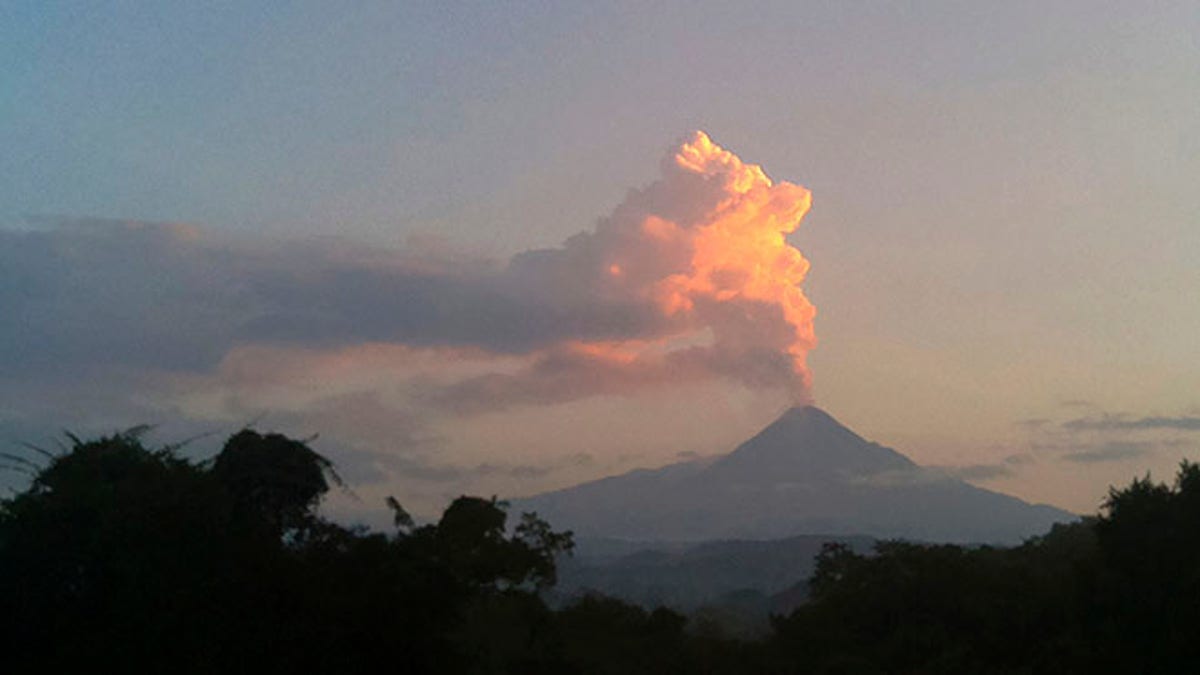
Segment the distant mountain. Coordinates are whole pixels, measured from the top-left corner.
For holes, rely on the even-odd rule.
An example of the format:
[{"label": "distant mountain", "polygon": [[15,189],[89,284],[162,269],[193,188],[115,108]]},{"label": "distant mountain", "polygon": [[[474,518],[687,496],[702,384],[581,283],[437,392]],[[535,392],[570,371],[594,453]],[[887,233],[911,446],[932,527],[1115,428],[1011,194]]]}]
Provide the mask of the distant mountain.
[{"label": "distant mountain", "polygon": [[920,466],[894,450],[868,442],[816,407],[795,407],[729,454],[706,462],[685,462],[651,470],[639,470],[516,501],[518,510],[534,510],[558,528],[570,528],[582,537],[668,541],[695,541],[725,539],[775,539],[815,533],[953,542],[1012,543],[1046,532],[1053,523],[1074,520],[1075,515],[1046,505],[1032,505],[1013,497],[990,491]]},{"label": "distant mountain", "polygon": [[[875,544],[872,538],[813,534],[776,540],[716,541],[690,544],[639,542],[623,547],[627,552],[618,555],[616,543],[581,539],[577,555],[559,560],[559,583],[553,591],[558,598],[567,599],[595,591],[649,608],[668,606],[678,610],[693,611],[707,605],[723,604],[729,598],[753,599],[761,609],[760,616],[765,619],[770,610],[783,611],[792,609],[805,597],[807,580],[813,572],[816,557],[825,542],[837,541],[865,554]],[[772,596],[782,596],[782,606],[772,605]]]}]

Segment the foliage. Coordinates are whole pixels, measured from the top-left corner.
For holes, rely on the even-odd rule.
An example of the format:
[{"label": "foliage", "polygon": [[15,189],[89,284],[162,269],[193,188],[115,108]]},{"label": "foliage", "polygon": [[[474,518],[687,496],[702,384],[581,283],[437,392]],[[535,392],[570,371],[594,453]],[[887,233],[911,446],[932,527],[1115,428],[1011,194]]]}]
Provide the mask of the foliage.
[{"label": "foliage", "polygon": [[387,500],[396,528],[387,534],[331,524],[316,512],[321,499],[338,480],[331,464],[302,441],[246,430],[232,436],[212,462],[195,463],[179,457],[173,447],[146,448],[135,429],[86,442],[70,436],[71,446],[42,466],[20,458],[6,458],[36,469],[28,490],[0,503],[0,611],[8,621],[0,644],[11,672],[61,672],[81,668],[161,672],[358,672],[383,666],[409,673],[1018,673],[1189,672],[1200,653],[1200,466],[1184,463],[1173,485],[1156,484],[1147,477],[1111,492],[1102,512],[1007,549],[881,541],[870,555],[833,542],[821,549],[809,586],[810,600],[787,616],[773,616],[770,635],[756,642],[725,638],[702,616],[691,620],[666,608],[649,611],[602,596],[587,596],[553,611],[539,595],[557,581],[556,558],[573,550],[572,533],[556,531],[534,514],[523,514],[510,530],[505,502],[469,496],[455,498],[437,522],[418,526],[394,497]]},{"label": "foliage", "polygon": [[1153,672],[1182,672],[1193,669],[1200,655],[1200,465],[1183,462],[1173,486],[1153,483],[1148,477],[1136,480],[1124,490],[1111,490],[1104,507],[1107,512],[1097,523],[1096,532],[1101,553],[1094,615],[1101,618],[1093,628],[1101,659],[1115,667]]},{"label": "foliage", "polygon": [[872,555],[860,555],[841,545],[830,544],[820,553],[811,583],[812,600],[787,617],[776,617],[771,649],[776,665],[784,671],[804,663],[804,672],[1005,673],[1187,672],[1200,653],[1200,468],[1184,462],[1174,486],[1153,483],[1148,477],[1111,492],[1101,516],[1055,527],[1048,534],[1011,549],[881,542]]},{"label": "foliage", "polygon": [[397,532],[391,536],[346,528],[321,519],[315,508],[336,478],[330,463],[301,441],[247,430],[233,435],[213,461],[197,464],[176,456],[174,447],[147,449],[137,429],[87,442],[72,437],[72,446],[37,472],[28,490],[0,505],[0,609],[14,626],[4,634],[6,659],[20,671],[62,671],[78,664],[137,664],[137,669],[178,672],[263,671],[364,668],[390,660],[409,672],[464,672],[483,656],[463,646],[469,620],[503,601],[524,606],[529,617],[547,612],[531,589],[554,583],[554,556],[571,549],[571,533],[557,532],[532,514],[524,514],[514,536],[507,536],[504,503],[462,496],[449,506],[438,523],[408,531],[412,521],[394,499],[388,502],[397,516]]},{"label": "foliage", "polygon": [[313,509],[329,488],[327,478],[340,485],[340,480],[329,461],[309,448],[305,443],[277,434],[261,434],[247,428],[231,436],[213,462],[211,474],[227,490],[236,515],[244,524],[266,527],[272,534],[279,535],[290,530],[302,530],[314,523]]}]

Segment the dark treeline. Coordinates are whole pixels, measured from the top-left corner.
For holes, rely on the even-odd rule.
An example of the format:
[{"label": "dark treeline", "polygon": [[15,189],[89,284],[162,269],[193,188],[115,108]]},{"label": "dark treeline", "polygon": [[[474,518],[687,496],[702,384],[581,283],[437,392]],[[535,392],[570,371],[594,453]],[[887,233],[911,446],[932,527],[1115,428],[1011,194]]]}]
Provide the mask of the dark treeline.
[{"label": "dark treeline", "polygon": [[1159,673],[1191,672],[1200,658],[1200,467],[1184,463],[1173,487],[1141,479],[1111,494],[1101,514],[1008,549],[882,542],[867,556],[832,543],[819,555],[808,602],[788,616],[774,616],[769,637],[743,642],[689,625],[687,617],[667,609],[649,611],[609,598],[590,596],[552,611],[539,594],[555,582],[555,557],[571,550],[572,538],[529,513],[510,525],[502,501],[460,496],[435,524],[416,527],[397,501],[389,499],[396,525],[388,534],[344,527],[321,518],[315,509],[338,477],[329,462],[298,440],[250,431],[236,433],[210,462],[188,462],[173,447],[147,449],[135,431],[86,442],[76,439],[61,453],[40,458],[7,453],[5,462],[33,474],[27,490],[0,503],[0,606],[4,623],[1,657],[10,672],[64,672],[80,668],[134,672],[360,672],[377,669],[414,673]]}]

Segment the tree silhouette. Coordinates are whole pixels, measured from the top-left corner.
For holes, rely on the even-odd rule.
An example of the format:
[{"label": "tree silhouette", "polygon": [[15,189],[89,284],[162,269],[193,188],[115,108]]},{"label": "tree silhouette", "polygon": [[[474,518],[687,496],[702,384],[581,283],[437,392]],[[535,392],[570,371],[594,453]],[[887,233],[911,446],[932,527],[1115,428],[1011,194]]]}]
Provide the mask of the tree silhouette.
[{"label": "tree silhouette", "polygon": [[1142,478],[1111,492],[1100,516],[1061,526],[1011,549],[881,541],[870,555],[831,543],[818,554],[808,601],[786,617],[774,617],[769,638],[744,643],[705,631],[702,620],[591,595],[552,610],[539,595],[557,580],[556,557],[572,550],[573,538],[529,512],[510,525],[506,504],[496,498],[459,496],[434,523],[418,526],[394,497],[387,500],[396,528],[384,534],[321,519],[316,507],[338,480],[331,464],[302,441],[248,430],[235,433],[211,462],[192,462],[177,455],[175,447],[147,448],[139,428],[89,441],[70,437],[71,445],[44,465],[25,460],[34,477],[25,491],[0,502],[0,615],[7,619],[0,646],[10,672],[63,672],[88,668],[182,673],[362,671],[383,666],[409,673],[1019,673],[1191,672],[1200,654],[1200,466],[1184,462],[1172,486]]},{"label": "tree silhouette", "polygon": [[206,535],[220,530],[228,523],[218,489],[197,467],[175,456],[172,448],[146,450],[139,438],[142,428],[86,442],[73,438],[70,451],[57,457],[35,477],[27,491],[0,504],[0,596],[5,616],[15,618],[7,635],[21,649],[3,650],[20,665],[22,654],[41,661],[42,668],[61,659],[106,662],[119,651],[152,667],[164,664],[155,645],[172,644],[182,649],[195,647],[201,660],[205,628],[193,619],[208,617],[207,584],[221,566],[221,552]]},{"label": "tree silhouette", "polygon": [[1104,506],[1106,513],[1097,521],[1096,532],[1102,556],[1095,615],[1101,618],[1094,622],[1096,643],[1105,662],[1129,669],[1143,669],[1147,672],[1181,672],[1191,669],[1200,657],[1200,465],[1183,461],[1173,485],[1156,484],[1147,477],[1134,480],[1127,488],[1111,490]]},{"label": "tree silhouette", "polygon": [[329,481],[342,485],[330,462],[303,443],[275,433],[263,435],[251,430],[243,430],[230,437],[214,461],[211,474],[229,491],[236,514],[245,521],[265,526],[273,533],[280,535],[289,530],[303,529],[314,523],[313,509],[329,489]]},{"label": "tree silhouette", "polygon": [[[391,536],[337,525],[321,518],[315,509],[332,484],[339,482],[331,464],[301,441],[244,429],[231,437],[212,462],[193,463],[176,455],[174,446],[148,450],[141,442],[143,427],[87,442],[71,437],[72,447],[37,472],[27,491],[0,503],[0,612],[15,619],[0,648],[17,671],[64,671],[80,665],[138,664],[132,669],[180,672],[360,670],[388,661],[408,672],[467,672],[482,662],[527,662],[534,632],[545,635],[548,611],[533,591],[554,581],[554,556],[571,549],[571,533],[556,532],[531,513],[508,536],[504,502],[464,496],[452,502],[438,523],[416,528],[396,499],[387,500],[397,517],[397,531]],[[498,643],[491,631],[501,626],[529,634],[516,646]]]}]

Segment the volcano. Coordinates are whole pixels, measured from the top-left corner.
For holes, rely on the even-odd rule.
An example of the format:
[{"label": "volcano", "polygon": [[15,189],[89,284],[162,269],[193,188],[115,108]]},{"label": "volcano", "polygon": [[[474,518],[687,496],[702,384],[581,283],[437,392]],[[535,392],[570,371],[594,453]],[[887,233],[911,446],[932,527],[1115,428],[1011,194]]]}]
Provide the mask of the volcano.
[{"label": "volcano", "polygon": [[936,470],[921,467],[897,451],[863,439],[817,407],[795,407],[727,455],[712,459],[679,463],[652,470],[639,470],[516,501],[515,509],[535,512],[558,527],[570,528],[580,537],[667,541],[694,541],[724,539],[773,539],[807,534],[856,535],[938,542],[1011,544],[1046,532],[1054,523],[1075,520],[1075,515],[1047,505],[1034,505],[1007,495],[980,488]]}]

